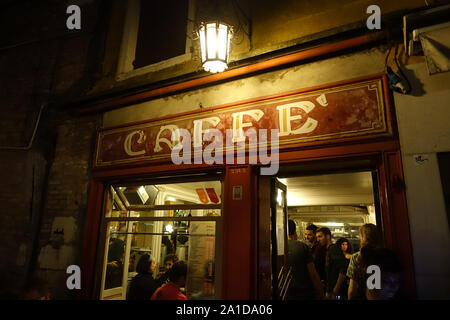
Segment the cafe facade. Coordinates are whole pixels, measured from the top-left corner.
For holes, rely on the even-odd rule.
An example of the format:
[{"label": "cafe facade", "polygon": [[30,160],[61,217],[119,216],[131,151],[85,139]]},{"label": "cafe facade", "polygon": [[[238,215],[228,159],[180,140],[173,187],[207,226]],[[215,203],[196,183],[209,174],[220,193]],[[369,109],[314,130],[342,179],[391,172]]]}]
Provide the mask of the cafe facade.
[{"label": "cafe facade", "polygon": [[[195,109],[181,113],[140,118],[128,123],[119,123],[126,113],[145,114],[146,103],[130,106],[104,114],[104,129],[98,132],[85,232],[82,269],[88,271],[84,285],[93,298],[121,298],[124,294],[125,275],[120,289],[105,289],[107,256],[105,244],[119,225],[127,228],[128,243],[134,238],[145,237],[146,232],[137,230],[135,226],[153,222],[154,229],[160,223],[158,232],[153,231],[151,237],[163,236],[166,225],[190,225],[185,231],[189,236],[187,261],[192,263],[192,278],[207,261],[213,260],[214,271],[202,276],[202,284],[210,283],[214,289],[208,291],[209,298],[230,299],[272,299],[277,284],[272,282],[283,265],[287,235],[287,206],[280,217],[275,219],[271,207],[277,194],[273,181],[278,174],[262,175],[262,169],[268,165],[253,151],[266,144],[267,153],[280,169],[294,174],[367,171],[373,172],[378,198],[374,201],[377,220],[385,245],[395,250],[406,265],[403,281],[406,294],[415,295],[415,282],[401,156],[391,94],[385,74],[374,72],[365,76],[330,82],[319,85],[288,90],[304,73],[294,67],[281,72],[291,74],[279,77],[280,70],[264,75],[269,83],[277,83],[276,90],[281,92],[257,96],[254,92],[263,93],[252,85],[261,79],[248,78],[206,89],[196,89],[193,93],[200,102]],[[209,129],[216,129],[223,141],[212,152],[215,161],[207,163],[193,153],[176,165],[171,156],[177,142],[194,149],[196,142],[205,151],[210,143],[203,137]],[[125,199],[120,188],[146,188],[151,185],[160,190],[153,203],[134,205]],[[278,150],[271,149],[275,138],[266,136],[266,140],[246,141],[239,157],[237,142],[246,138],[243,132],[252,129],[278,130]],[[214,92],[229,89],[237,85],[241,88],[238,96],[245,99],[230,102],[221,100],[222,95]],[[198,239],[189,232],[194,224],[210,229],[210,234]],[[184,184],[192,195],[199,194],[195,201],[176,189]],[[179,130],[184,128],[193,138],[185,142],[180,139]],[[152,101],[162,111],[170,108],[164,104],[166,98]],[[192,105],[184,94],[181,99],[172,97],[180,105]],[[192,295],[197,291],[205,294],[201,284],[192,284]],[[153,238],[153,252],[161,252],[161,241],[158,246]],[[163,190],[175,189],[158,202]],[[192,216],[173,214],[177,211],[192,212]],[[123,200],[121,209],[114,200],[115,196]],[[233,95],[224,96],[229,100],[236,99]],[[218,104],[209,107],[211,99]],[[232,136],[226,141],[228,129]],[[132,253],[133,247],[130,242],[128,250]],[[192,245],[199,252],[193,253]],[[110,120],[111,126],[105,125]]]},{"label": "cafe facade", "polygon": [[[402,265],[401,292],[407,298],[445,297],[448,293],[448,254],[436,251],[434,241],[439,240],[442,248],[450,247],[444,196],[439,170],[439,156],[449,151],[446,102],[450,92],[442,85],[450,80],[445,72],[429,78],[423,58],[407,56],[399,38],[391,39],[388,31],[367,30],[359,24],[351,29],[344,17],[330,32],[320,33],[312,27],[309,36],[302,33],[299,26],[270,32],[260,26],[277,26],[277,20],[269,20],[261,8],[254,12],[251,37],[246,31],[230,56],[229,68],[217,73],[205,72],[197,55],[200,45],[188,36],[182,54],[147,66],[138,66],[137,42],[139,23],[129,18],[140,13],[136,0],[126,5],[116,3],[107,37],[102,77],[95,83],[87,96],[71,102],[75,115],[74,124],[96,116],[100,125],[89,127],[93,137],[88,166],[78,172],[88,180],[83,212],[74,224],[80,235],[79,243],[63,255],[39,252],[40,267],[49,278],[54,265],[77,264],[82,270],[81,290],[76,293],[80,299],[125,300],[139,259],[148,253],[156,263],[155,276],[164,271],[164,257],[174,254],[189,265],[185,291],[189,299],[282,299],[286,289],[287,257],[287,219],[297,222],[297,233],[302,241],[305,226],[311,223],[331,228],[334,242],[341,237],[349,238],[356,249],[359,245],[358,228],[365,223],[376,224],[383,245],[396,253]],[[394,93],[386,67],[395,65],[396,58],[421,81],[424,91],[421,95]],[[188,1],[188,17],[195,17],[195,1]],[[355,21],[365,21],[367,14],[362,12],[352,16]],[[58,144],[56,148],[71,153],[71,147]],[[396,6],[386,4],[385,9],[396,13]],[[50,229],[63,228],[56,223]]]}]

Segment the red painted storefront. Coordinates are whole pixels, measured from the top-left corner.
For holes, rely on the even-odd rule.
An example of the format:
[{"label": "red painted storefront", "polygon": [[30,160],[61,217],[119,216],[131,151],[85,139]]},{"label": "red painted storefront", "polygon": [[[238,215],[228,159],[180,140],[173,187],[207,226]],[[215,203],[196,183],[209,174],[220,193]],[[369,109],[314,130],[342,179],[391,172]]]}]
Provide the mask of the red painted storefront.
[{"label": "red painted storefront", "polygon": [[[276,118],[283,110],[275,110],[282,100],[291,103],[307,100],[315,102],[316,108],[310,112],[292,113],[289,121],[301,128],[307,116],[321,123],[328,122],[333,125],[319,127],[319,133],[304,133],[295,138],[280,138],[279,167],[296,165],[300,169],[320,172],[337,170],[338,164],[350,170],[369,169],[377,173],[381,218],[385,245],[394,250],[399,255],[404,266],[403,279],[403,290],[410,298],[415,296],[414,270],[400,150],[391,100],[385,76],[376,76],[343,82],[256,99],[251,99],[213,108],[155,119],[120,127],[103,129],[99,132],[97,148],[93,167],[87,216],[85,224],[82,263],[83,276],[82,299],[98,298],[98,271],[100,238],[104,187],[111,181],[119,179],[149,178],[162,176],[201,173],[220,170],[224,172],[222,222],[222,290],[220,299],[270,299],[271,258],[270,253],[270,177],[259,175],[259,164],[249,164],[248,154],[244,164],[186,164],[176,165],[171,162],[169,151],[166,144],[159,157],[152,154],[161,125],[170,122],[193,131],[192,120],[215,116],[220,119],[219,130],[233,127],[231,112],[254,109],[258,105],[267,117],[261,116],[261,123],[251,122],[255,128],[272,128],[276,124],[283,125]],[[360,103],[359,121],[364,116],[371,117],[372,123],[365,127],[356,127],[341,125],[344,113],[350,110],[347,106]],[[131,157],[114,147],[114,141],[120,141],[123,146],[125,136],[129,136],[129,149],[136,153],[136,157]],[[242,199],[234,200],[232,196],[233,186],[242,186]],[[360,89],[370,82],[376,83],[377,92]],[[141,135],[132,133],[137,130],[144,132],[149,142],[145,145]],[[324,107],[329,109],[337,106],[331,115],[320,111]],[[325,102],[319,99],[323,91],[328,98]],[[365,112],[373,107],[373,101],[376,105],[376,112]],[[341,92],[333,96],[333,92]]]}]

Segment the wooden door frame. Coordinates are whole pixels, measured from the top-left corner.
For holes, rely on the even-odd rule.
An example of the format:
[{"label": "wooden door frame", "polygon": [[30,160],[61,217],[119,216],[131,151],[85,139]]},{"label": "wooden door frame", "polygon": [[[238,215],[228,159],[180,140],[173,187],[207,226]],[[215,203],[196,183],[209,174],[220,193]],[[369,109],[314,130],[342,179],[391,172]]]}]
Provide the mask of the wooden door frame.
[{"label": "wooden door frame", "polygon": [[[399,257],[403,266],[401,291],[406,297],[412,299],[416,299],[416,290],[414,264],[411,241],[403,171],[399,143],[395,140],[358,144],[347,145],[316,149],[291,151],[280,154],[280,165],[287,164],[310,165],[315,163],[337,161],[348,162],[356,160],[368,160],[373,164],[365,169],[370,170],[376,169],[378,173],[378,183],[382,223],[385,245],[395,251]],[[258,219],[258,260],[267,259],[264,253],[270,245],[265,237],[271,232],[267,230],[268,213],[266,201],[270,201],[270,196],[266,187],[260,184],[261,189],[257,191],[259,196]],[[261,285],[265,285],[264,279],[267,275],[267,270],[262,270],[259,265],[258,276]],[[268,292],[261,292],[262,288],[258,288],[258,297],[262,299],[268,299]],[[268,261],[264,261],[265,266]],[[363,168],[354,168],[358,170]]]},{"label": "wooden door frame", "polygon": [[[271,177],[271,223],[273,232],[272,233],[272,244],[278,241],[277,236],[278,229],[277,228],[277,203],[278,199],[276,194],[274,192],[279,189],[283,191],[283,201],[282,205],[283,215],[283,258],[281,264],[280,270],[278,270],[277,266],[272,266],[272,292],[278,300],[282,295],[279,289],[279,273],[284,273],[280,271],[284,268],[286,268],[288,259],[288,240],[287,227],[288,221],[287,214],[287,186],[280,182],[276,177]],[[279,260],[278,243],[276,245],[272,245],[272,262],[275,259]]]}]

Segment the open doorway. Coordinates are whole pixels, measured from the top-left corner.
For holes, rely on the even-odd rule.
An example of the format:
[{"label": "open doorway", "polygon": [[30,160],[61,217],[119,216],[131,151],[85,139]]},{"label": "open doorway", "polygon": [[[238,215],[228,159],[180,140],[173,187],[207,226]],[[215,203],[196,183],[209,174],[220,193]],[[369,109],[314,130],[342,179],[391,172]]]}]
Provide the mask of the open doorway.
[{"label": "open doorway", "polygon": [[348,239],[354,252],[359,251],[359,229],[364,223],[380,224],[380,215],[375,197],[377,186],[374,187],[374,180],[373,173],[369,171],[339,173],[279,178],[280,182],[287,186],[287,211],[288,219],[295,220],[297,227],[297,233],[299,240],[304,241],[309,245],[305,232],[308,225],[313,224],[319,228],[326,227],[330,229],[333,243],[340,238]]},{"label": "open doorway", "polygon": [[[288,221],[293,220],[296,224],[296,233],[299,241],[304,242],[313,251],[313,246],[318,244],[315,238],[310,243],[306,235],[308,226],[314,225],[318,228],[330,229],[332,243],[346,241],[347,258],[360,249],[360,228],[365,224],[370,223],[377,226],[379,237],[383,242],[383,231],[379,197],[377,171],[367,168],[347,168],[339,170],[330,170],[330,168],[314,168],[317,170],[304,170],[305,168],[290,166],[281,169],[278,176],[270,179],[270,211],[270,227],[271,239],[270,248],[271,272],[270,297],[274,299],[285,299],[289,285],[290,269],[288,263]],[[260,289],[260,296],[268,299],[269,284],[261,282]],[[260,185],[260,199],[269,184],[266,178],[262,178]],[[260,279],[263,271],[264,255],[262,251],[262,244],[260,240]],[[328,281],[322,269],[320,276],[325,290]],[[264,205],[260,203],[260,215],[261,215]],[[265,219],[260,216],[261,222]]]}]

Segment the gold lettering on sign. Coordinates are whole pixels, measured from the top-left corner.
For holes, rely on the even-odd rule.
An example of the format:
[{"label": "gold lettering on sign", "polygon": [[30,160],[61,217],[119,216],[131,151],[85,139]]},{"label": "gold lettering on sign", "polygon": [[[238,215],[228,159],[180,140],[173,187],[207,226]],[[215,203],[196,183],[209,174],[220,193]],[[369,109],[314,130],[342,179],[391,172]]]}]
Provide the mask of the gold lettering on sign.
[{"label": "gold lettering on sign", "polygon": [[279,111],[279,127],[280,129],[279,136],[286,136],[292,134],[302,134],[311,132],[315,130],[318,124],[318,121],[309,117],[308,118],[303,125],[298,128],[293,130],[291,127],[291,121],[296,120],[302,119],[302,115],[291,116],[291,109],[296,108],[301,109],[307,113],[311,112],[315,107],[314,103],[307,101],[301,101],[277,106],[277,110]]},{"label": "gold lettering on sign", "polygon": [[137,151],[133,151],[132,148],[132,138],[137,134],[139,134],[139,137],[137,141],[140,145],[141,144],[146,140],[146,136],[142,130],[136,130],[138,131],[134,131],[127,135],[124,142],[124,148],[126,153],[130,156],[137,156],[145,154],[145,150]]},{"label": "gold lettering on sign", "polygon": [[[171,151],[180,141],[180,132],[178,126],[174,125],[168,125],[164,126],[161,126],[157,136],[156,139],[155,145],[154,152],[159,152],[163,150],[163,149],[160,145],[160,143],[164,143],[170,147]],[[171,140],[170,140],[166,138],[162,138],[160,137],[161,135],[165,130],[169,130],[171,133],[170,137],[175,137],[173,144]]]},{"label": "gold lettering on sign", "polygon": [[203,122],[211,123],[212,127],[216,127],[220,121],[219,117],[213,116],[215,117],[212,117],[196,120],[193,121],[194,125],[194,147],[201,147],[202,145],[202,135],[209,129],[203,130]]},{"label": "gold lettering on sign", "polygon": [[316,100],[320,105],[325,107],[329,105],[328,104],[325,94],[321,94]]},{"label": "gold lettering on sign", "polygon": [[258,109],[252,109],[254,110],[249,110],[241,112],[234,113],[232,114],[233,120],[233,142],[236,142],[245,141],[245,137],[244,133],[243,128],[252,126],[252,122],[243,122],[243,118],[245,114],[246,115],[252,117],[255,121],[259,121],[263,116],[264,112]]}]

